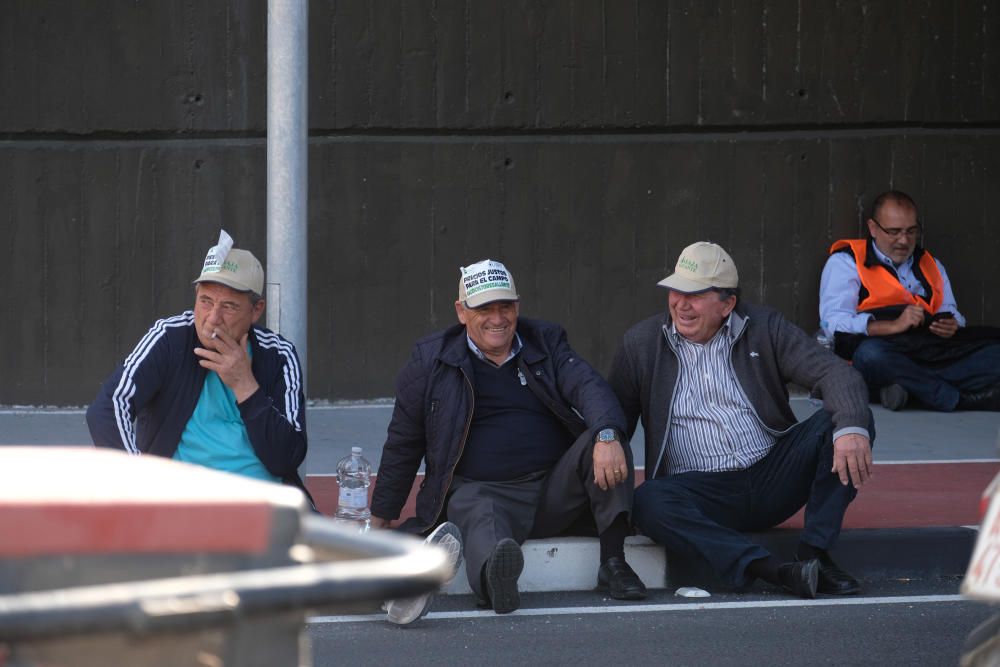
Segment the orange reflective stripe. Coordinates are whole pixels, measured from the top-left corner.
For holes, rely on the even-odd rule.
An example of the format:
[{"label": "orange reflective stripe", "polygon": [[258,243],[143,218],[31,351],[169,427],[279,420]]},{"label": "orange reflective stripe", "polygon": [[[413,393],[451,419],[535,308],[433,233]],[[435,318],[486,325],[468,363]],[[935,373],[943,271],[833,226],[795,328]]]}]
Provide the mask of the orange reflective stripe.
[{"label": "orange reflective stripe", "polygon": [[874,266],[866,266],[868,240],[853,239],[835,241],[830,248],[830,254],[846,248],[852,253],[862,284],[869,295],[859,301],[858,312],[866,312],[890,306],[914,304],[919,305],[930,314],[936,313],[940,308],[943,301],[943,280],[937,265],[930,253],[925,250],[922,254],[918,263],[918,267],[929,284],[931,292],[931,298],[929,302],[923,297],[911,294],[887,268],[880,263]]}]

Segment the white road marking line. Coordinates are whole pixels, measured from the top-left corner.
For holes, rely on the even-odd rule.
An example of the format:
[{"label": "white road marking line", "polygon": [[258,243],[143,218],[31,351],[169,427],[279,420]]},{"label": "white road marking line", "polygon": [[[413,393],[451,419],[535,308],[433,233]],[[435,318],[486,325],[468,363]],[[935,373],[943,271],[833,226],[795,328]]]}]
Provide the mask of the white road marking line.
[{"label": "white road marking line", "polygon": [[[520,616],[590,615],[691,611],[709,611],[739,609],[844,606],[864,606],[894,604],[910,604],[976,602],[961,595],[946,595],[900,596],[888,597],[819,599],[815,600],[797,600],[689,603],[584,607],[564,607],[519,609],[511,614],[499,615],[490,610],[431,612],[427,614],[426,619],[505,618]],[[383,613],[364,615],[315,616],[306,619],[311,624],[355,623],[380,621],[387,622]]]}]

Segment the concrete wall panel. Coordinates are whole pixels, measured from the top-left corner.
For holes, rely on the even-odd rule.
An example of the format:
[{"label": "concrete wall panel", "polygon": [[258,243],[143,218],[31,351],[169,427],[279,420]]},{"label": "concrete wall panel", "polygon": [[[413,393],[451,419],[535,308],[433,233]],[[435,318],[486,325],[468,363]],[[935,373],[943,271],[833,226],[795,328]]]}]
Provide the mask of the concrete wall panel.
[{"label": "concrete wall panel", "polygon": [[[770,302],[806,329],[815,329],[819,270],[832,239],[859,234],[869,199],[888,184],[911,192],[921,204],[929,244],[949,268],[963,311],[972,322],[988,321],[998,313],[987,268],[1000,251],[1000,237],[991,221],[988,196],[997,172],[998,136],[922,134],[901,137],[874,135],[820,139],[801,135],[749,141],[728,137],[695,141],[625,136],[563,141],[456,138],[447,142],[406,140],[314,140],[310,160],[310,396],[328,398],[389,396],[392,379],[416,337],[452,323],[459,265],[487,257],[505,260],[514,272],[526,314],[564,322],[581,354],[605,369],[625,327],[662,307],[665,294],[655,287],[687,243],[706,238],[726,245],[738,263],[746,298]],[[210,146],[107,144],[99,150],[81,150],[73,143],[40,148],[3,147],[1,203],[8,234],[0,264],[4,284],[11,286],[4,308],[9,326],[2,368],[1,404],[81,404],[156,318],[191,307],[191,280],[222,225],[242,244],[266,256],[261,142],[219,142]]]},{"label": "concrete wall panel", "polygon": [[153,132],[240,131],[263,128],[266,94],[266,17],[262,10],[267,3],[241,2],[128,2],[121,0],[72,6],[57,1],[11,0],[0,13],[0,51],[4,65],[0,65],[0,132],[51,132],[76,134]]},{"label": "concrete wall panel", "polygon": [[[992,122],[999,94],[1000,2],[841,0],[837,2],[792,3],[769,0],[656,2],[641,0],[614,3],[572,0],[491,2],[367,0],[310,3],[310,126],[319,129],[481,129],[628,128],[830,124]],[[265,125],[266,3],[235,0],[228,2],[140,3],[112,0],[72,11],[55,1],[11,0],[0,14],[0,90],[0,131],[73,133],[190,132],[262,133]]]},{"label": "concrete wall panel", "polygon": [[[310,4],[309,395],[329,399],[387,396],[415,337],[452,323],[458,265],[487,257],[507,261],[524,296],[524,313],[564,322],[581,354],[605,369],[625,326],[663,307],[665,294],[655,287],[687,243],[712,239],[731,249],[748,298],[774,304],[809,331],[816,327],[818,273],[831,240],[862,233],[865,208],[879,191],[896,186],[917,197],[930,246],[948,266],[963,311],[972,322],[1000,323],[992,266],[1000,248],[1000,230],[989,202],[1000,185],[1000,2],[839,0],[835,2],[595,0],[482,2],[470,0],[316,0]],[[83,404],[156,318],[191,307],[191,280],[222,225],[243,245],[266,257],[265,186],[266,2],[141,3],[112,0],[79,8],[50,0],[11,0],[0,14],[0,225],[0,282],[8,287],[0,404]]]}]

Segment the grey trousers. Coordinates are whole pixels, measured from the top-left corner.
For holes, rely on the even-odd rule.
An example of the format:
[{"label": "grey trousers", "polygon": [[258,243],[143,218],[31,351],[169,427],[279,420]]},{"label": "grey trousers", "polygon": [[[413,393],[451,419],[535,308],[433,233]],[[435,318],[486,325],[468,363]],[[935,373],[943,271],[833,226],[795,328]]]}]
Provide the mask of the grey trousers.
[{"label": "grey trousers", "polygon": [[477,481],[455,476],[448,493],[445,510],[448,520],[456,524],[462,533],[467,576],[471,588],[481,599],[485,599],[480,575],[484,566],[500,539],[511,538],[521,545],[527,538],[542,538],[558,535],[575,523],[583,512],[590,510],[598,533],[606,530],[620,513],[631,514],[634,486],[634,471],[630,446],[623,446],[628,467],[627,480],[604,492],[593,481],[593,431],[587,430],[550,470],[534,473],[514,480],[498,482]]}]

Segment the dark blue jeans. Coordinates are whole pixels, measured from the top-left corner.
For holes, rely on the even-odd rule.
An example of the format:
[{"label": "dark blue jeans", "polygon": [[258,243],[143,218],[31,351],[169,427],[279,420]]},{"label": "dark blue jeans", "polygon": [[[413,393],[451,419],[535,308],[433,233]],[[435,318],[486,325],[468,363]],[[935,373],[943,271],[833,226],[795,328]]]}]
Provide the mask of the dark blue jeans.
[{"label": "dark blue jeans", "polygon": [[936,369],[917,363],[901,352],[893,342],[881,338],[873,337],[865,340],[858,346],[853,355],[853,365],[863,376],[869,387],[875,391],[888,384],[898,384],[928,408],[943,411],[953,411],[958,404],[960,393],[986,390],[1000,383],[1000,344],[992,344],[947,365]]},{"label": "dark blue jeans", "polygon": [[[636,526],[646,535],[675,554],[705,560],[731,585],[739,589],[753,583],[744,572],[750,562],[770,555],[764,548],[750,541],[743,533],[769,529],[788,519],[805,505],[805,525],[799,540],[820,549],[831,549],[838,538],[846,509],[857,493],[853,485],[843,485],[832,471],[832,421],[829,413],[821,409],[780,438],[767,456],[745,470],[718,472],[691,472],[650,479],[635,490],[633,514]],[[874,442],[874,429],[870,427],[870,438]]]}]

